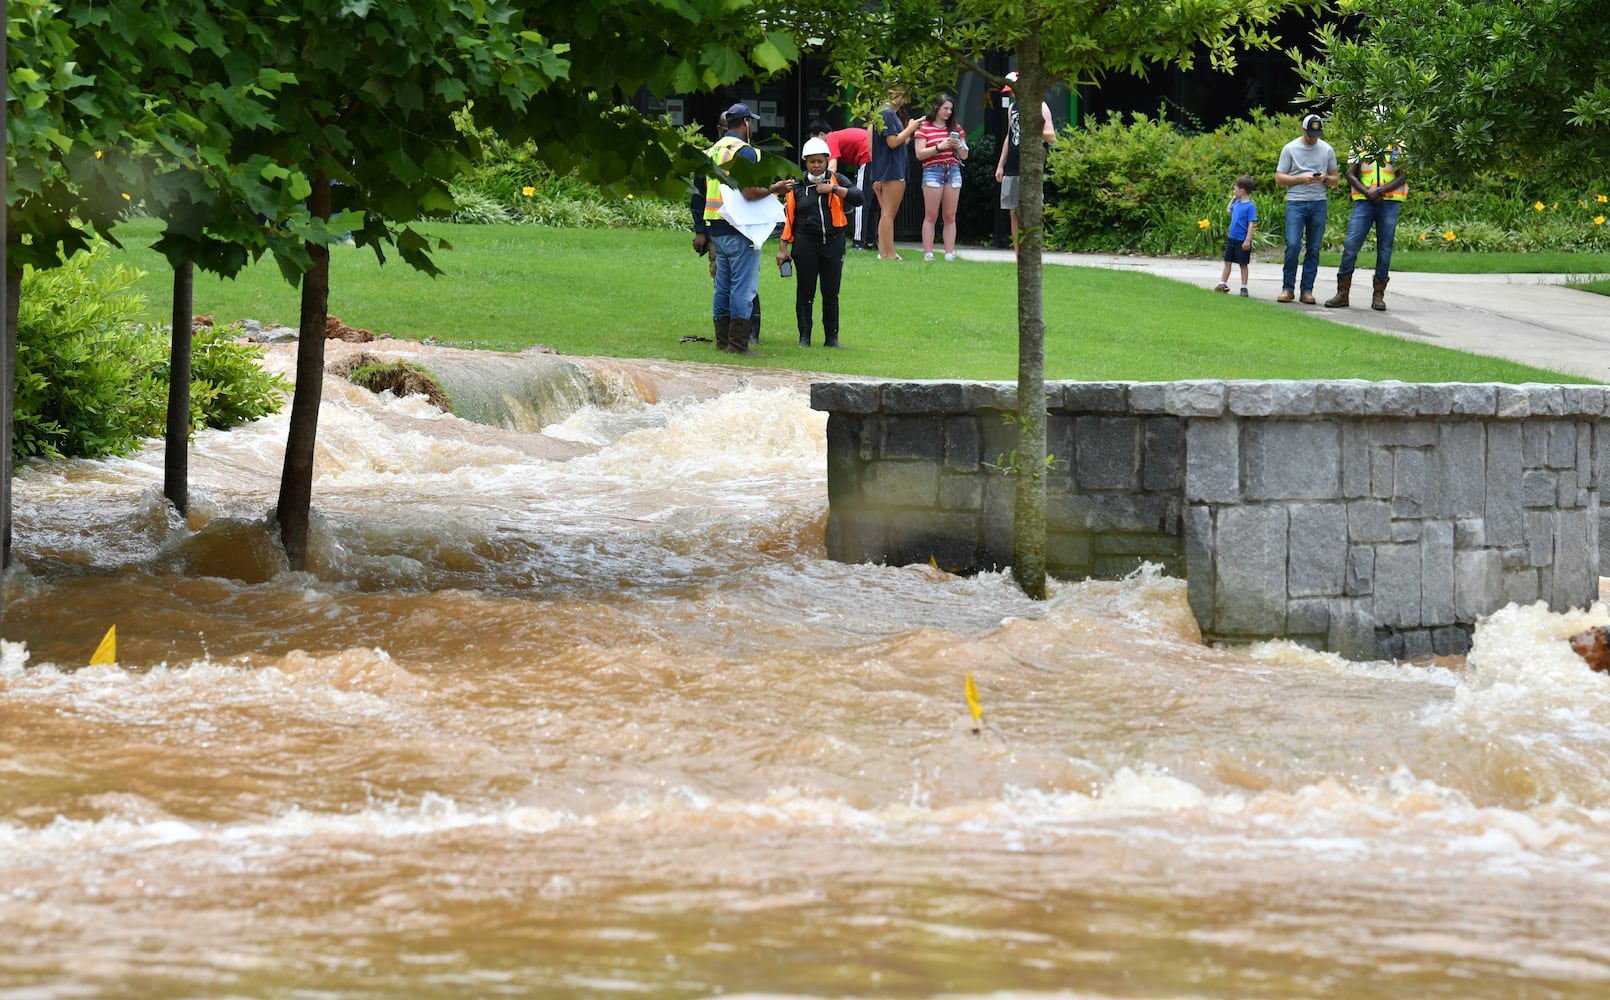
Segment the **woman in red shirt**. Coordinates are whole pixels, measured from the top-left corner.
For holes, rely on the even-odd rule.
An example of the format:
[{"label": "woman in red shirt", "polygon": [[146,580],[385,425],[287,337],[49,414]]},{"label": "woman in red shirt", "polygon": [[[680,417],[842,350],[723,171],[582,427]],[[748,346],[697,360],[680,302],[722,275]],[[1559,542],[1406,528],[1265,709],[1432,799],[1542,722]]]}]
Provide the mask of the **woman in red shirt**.
[{"label": "woman in red shirt", "polygon": [[936,219],[943,213],[943,242],[946,260],[955,260],[956,214],[962,180],[961,165],[969,153],[965,138],[955,121],[955,101],[950,95],[940,94],[925,121],[916,130],[914,140],[915,155],[921,164],[925,214],[921,230],[925,262],[934,260],[933,245]]}]

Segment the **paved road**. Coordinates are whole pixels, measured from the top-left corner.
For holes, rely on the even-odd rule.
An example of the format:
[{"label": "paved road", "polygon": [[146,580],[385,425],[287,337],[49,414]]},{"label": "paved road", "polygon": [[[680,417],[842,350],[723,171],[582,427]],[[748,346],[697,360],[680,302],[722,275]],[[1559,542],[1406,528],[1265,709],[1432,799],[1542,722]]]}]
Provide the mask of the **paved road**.
[{"label": "paved road", "polygon": [[[1350,309],[1332,309],[1295,303],[1281,306],[1326,319],[1450,348],[1502,358],[1599,382],[1610,382],[1610,297],[1563,287],[1578,276],[1555,274],[1451,275],[1397,272],[1391,278],[1385,313],[1370,310],[1370,273],[1357,272]],[[1090,254],[1047,253],[1045,263],[1143,271],[1197,285],[1210,295],[1223,267],[1220,261]],[[1278,262],[1255,262],[1250,269],[1252,297],[1272,303],[1280,291],[1281,268]],[[1010,251],[963,247],[958,254],[965,259],[1010,261]],[[1321,268],[1316,296],[1321,303],[1335,292],[1335,268]]]}]

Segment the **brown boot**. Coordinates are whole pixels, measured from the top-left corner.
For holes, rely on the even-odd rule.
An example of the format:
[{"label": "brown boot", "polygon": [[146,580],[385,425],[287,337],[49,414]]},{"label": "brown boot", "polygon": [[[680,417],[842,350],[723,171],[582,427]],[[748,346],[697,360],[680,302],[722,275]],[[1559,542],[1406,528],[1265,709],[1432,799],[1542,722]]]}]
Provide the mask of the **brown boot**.
[{"label": "brown boot", "polygon": [[742,355],[750,355],[754,353],[749,347],[752,328],[752,320],[748,317],[736,318],[728,318],[728,332],[727,339],[729,352]]},{"label": "brown boot", "polygon": [[1375,278],[1373,282],[1373,291],[1371,303],[1371,309],[1378,311],[1386,311],[1386,306],[1384,296],[1388,279]]},{"label": "brown boot", "polygon": [[1324,302],[1324,306],[1330,308],[1344,308],[1349,307],[1349,298],[1352,274],[1337,277],[1337,290],[1336,295]]},{"label": "brown boot", "polygon": [[1295,295],[1292,289],[1283,289],[1276,299],[1277,302],[1286,303],[1294,301]]}]

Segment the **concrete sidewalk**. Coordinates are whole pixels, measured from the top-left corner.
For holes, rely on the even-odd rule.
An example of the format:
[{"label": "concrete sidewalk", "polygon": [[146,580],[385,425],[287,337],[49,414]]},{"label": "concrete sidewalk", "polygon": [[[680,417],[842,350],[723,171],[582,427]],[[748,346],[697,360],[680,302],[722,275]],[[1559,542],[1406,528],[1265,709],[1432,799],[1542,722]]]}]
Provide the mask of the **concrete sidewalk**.
[{"label": "concrete sidewalk", "polygon": [[[1563,287],[1566,282],[1595,279],[1601,275],[1528,274],[1462,275],[1393,272],[1385,313],[1369,309],[1371,273],[1356,271],[1350,309],[1335,309],[1291,303],[1278,305],[1324,319],[1453,349],[1497,357],[1598,382],[1610,382],[1610,297]],[[1197,285],[1210,295],[1222,271],[1222,261],[1093,254],[1045,253],[1045,264],[1141,271]],[[1249,286],[1252,298],[1273,304],[1282,284],[1279,261],[1251,264]],[[1010,250],[960,248],[957,255],[967,260],[1011,262]],[[1335,293],[1335,267],[1321,268],[1314,294],[1320,303]],[[1238,271],[1232,274],[1232,288],[1238,286]]]}]

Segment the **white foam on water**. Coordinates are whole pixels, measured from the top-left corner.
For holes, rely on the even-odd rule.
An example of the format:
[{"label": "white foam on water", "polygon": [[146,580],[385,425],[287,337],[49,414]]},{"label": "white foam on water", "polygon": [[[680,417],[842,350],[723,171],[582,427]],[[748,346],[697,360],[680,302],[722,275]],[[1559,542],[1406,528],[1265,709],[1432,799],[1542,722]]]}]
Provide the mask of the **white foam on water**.
[{"label": "white foam on water", "polygon": [[415,701],[425,693],[421,680],[393,661],[384,650],[355,648],[317,655],[294,649],[261,665],[220,664],[206,660],[177,665],[162,663],[145,669],[129,670],[116,663],[77,667],[46,663],[30,664],[31,655],[23,645],[5,641],[0,662],[0,697],[66,705],[74,715],[128,724],[149,716],[155,724],[171,718],[180,707],[216,709],[228,705],[262,706],[274,710],[306,712],[329,711],[343,718],[390,716],[401,704]]},{"label": "white foam on water", "polygon": [[826,414],[811,410],[807,394],[790,389],[763,389],[747,386],[708,400],[671,407],[664,426],[627,433],[598,454],[577,459],[572,463],[580,474],[595,473],[627,480],[676,483],[688,479],[700,481],[729,481],[774,476],[824,475]]},{"label": "white foam on water", "polygon": [[1427,705],[1420,718],[1430,731],[1452,735],[1472,746],[1472,752],[1520,795],[1541,800],[1559,799],[1594,807],[1610,806],[1610,787],[1603,776],[1610,773],[1610,676],[1593,672],[1569,646],[1569,636],[1610,622],[1610,609],[1600,602],[1587,609],[1556,613],[1539,604],[1506,607],[1479,621],[1467,667],[1450,699]]},{"label": "white foam on water", "polygon": [[1122,769],[1094,795],[1009,787],[1001,797],[932,808],[910,801],[863,807],[782,787],[760,801],[729,800],[682,787],[658,798],[639,796],[589,815],[527,803],[469,803],[431,792],[411,801],[373,802],[352,812],[323,812],[294,807],[264,820],[212,823],[113,815],[91,820],[59,819],[37,828],[0,821],[0,845],[14,861],[83,852],[138,851],[203,841],[227,850],[277,851],[309,838],[343,840],[432,838],[481,828],[522,836],[623,834],[662,836],[681,830],[695,837],[720,832],[813,831],[870,842],[909,843],[945,842],[956,834],[987,839],[1016,850],[1087,837],[1175,843],[1174,849],[1218,858],[1305,855],[1329,859],[1460,858],[1489,872],[1524,872],[1542,867],[1578,869],[1610,882],[1604,860],[1610,845],[1610,811],[1545,807],[1530,812],[1474,807],[1458,793],[1400,773],[1361,789],[1326,781],[1287,792],[1211,794],[1156,769]]}]

